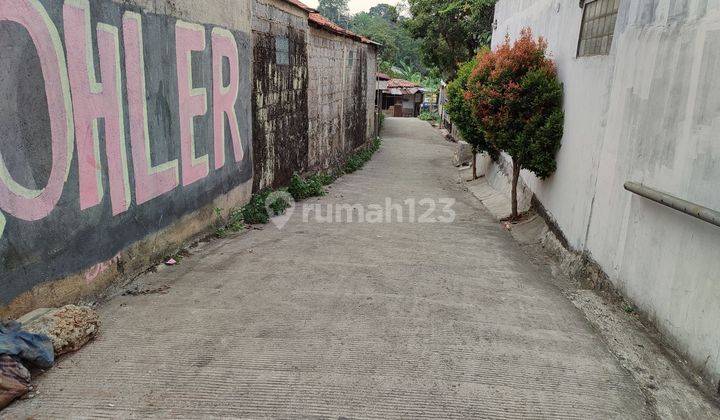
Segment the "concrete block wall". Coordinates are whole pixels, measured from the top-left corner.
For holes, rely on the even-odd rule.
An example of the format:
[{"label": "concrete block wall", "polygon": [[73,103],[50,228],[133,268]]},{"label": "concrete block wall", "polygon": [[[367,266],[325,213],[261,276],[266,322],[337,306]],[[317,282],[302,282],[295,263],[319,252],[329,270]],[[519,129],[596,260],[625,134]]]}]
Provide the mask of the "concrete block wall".
[{"label": "concrete block wall", "polygon": [[[294,172],[302,173],[307,167],[308,157],[308,53],[306,43],[308,24],[308,12],[278,0],[254,0],[252,25],[253,41],[253,102],[254,186],[255,191],[271,186],[277,186],[288,182]],[[278,56],[278,46],[281,50]]]},{"label": "concrete block wall", "polygon": [[309,36],[309,62],[308,107],[310,138],[309,153],[309,163],[311,168],[328,168],[341,162],[348,153],[365,144],[372,137],[374,130],[375,83],[376,55],[375,47],[320,29],[310,27]]},{"label": "concrete block wall", "polygon": [[542,0],[501,0],[496,4],[493,46],[497,46],[508,33],[514,39],[525,26],[546,38],[564,85],[565,128],[556,174],[543,181],[523,171],[523,180],[562,230],[572,248],[595,259],[617,288],[638,305],[664,335],[707,378],[717,385],[720,378],[720,234],[719,228],[640,197],[622,189],[625,181],[634,181],[716,210],[720,208],[717,183],[720,178],[720,79],[716,76],[720,63],[720,4],[703,0],[621,0],[612,47],[609,56],[575,57],[583,11],[576,1]]},{"label": "concrete block wall", "polygon": [[[295,170],[302,172],[309,166],[308,81],[308,14],[302,7],[281,1],[223,0],[4,0],[0,2],[0,300],[0,317],[13,317],[39,307],[56,306],[101,295],[111,283],[134,276],[193,239],[212,232],[216,220],[214,209],[221,208],[225,213],[248,202],[252,189],[285,182]],[[277,64],[276,37],[287,38],[287,64]],[[365,132],[364,140],[354,136],[354,144],[369,140],[372,128],[354,124],[351,132]],[[359,117],[344,113],[352,121],[366,121],[367,113],[358,105]],[[374,74],[374,63],[360,75]]]}]

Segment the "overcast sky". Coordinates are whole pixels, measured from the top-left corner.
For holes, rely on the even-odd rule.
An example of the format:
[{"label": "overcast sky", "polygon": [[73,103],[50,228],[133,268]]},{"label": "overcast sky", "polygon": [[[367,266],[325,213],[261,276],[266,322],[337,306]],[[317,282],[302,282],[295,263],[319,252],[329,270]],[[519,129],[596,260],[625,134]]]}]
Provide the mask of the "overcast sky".
[{"label": "overcast sky", "polygon": [[[400,0],[349,0],[348,3],[349,11],[353,14],[364,11],[367,11],[373,6],[380,3],[385,3],[393,5],[397,4]],[[302,2],[313,8],[317,8],[318,4],[318,0],[307,0]]]}]

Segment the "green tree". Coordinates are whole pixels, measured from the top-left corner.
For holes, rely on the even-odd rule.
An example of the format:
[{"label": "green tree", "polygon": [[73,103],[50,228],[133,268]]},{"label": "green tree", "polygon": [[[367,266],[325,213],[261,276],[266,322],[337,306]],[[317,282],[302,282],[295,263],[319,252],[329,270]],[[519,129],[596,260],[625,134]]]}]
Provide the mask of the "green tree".
[{"label": "green tree", "polygon": [[557,76],[555,65],[546,55],[547,43],[541,38],[535,41],[530,30],[526,28],[512,46],[508,36],[504,43],[495,50],[480,57],[468,83],[467,98],[471,101],[474,114],[478,119],[488,141],[511,157],[513,165],[512,186],[512,209],[511,220],[518,219],[517,200],[517,185],[521,169],[529,170],[541,178],[549,177],[556,169],[555,156],[561,144],[564,116],[562,106],[563,88]]},{"label": "green tree", "polygon": [[381,3],[374,6],[369,9],[368,14],[372,16],[379,17],[393,23],[397,23],[400,16],[398,10],[395,6],[384,3]]},{"label": "green tree", "polygon": [[492,24],[494,16],[494,5],[496,0],[409,0],[409,10],[412,17],[403,22],[410,32],[412,36],[421,42],[422,59],[425,65],[438,68],[446,79],[452,79],[459,65],[471,59],[475,54],[479,47],[489,44],[492,33]]},{"label": "green tree", "polygon": [[319,4],[317,9],[320,14],[337,24],[343,27],[348,27],[348,19],[347,17],[349,13],[348,6],[348,0],[319,0]]},{"label": "green tree", "polygon": [[[479,121],[473,113],[472,103],[466,97],[466,92],[468,88],[468,82],[473,70],[477,64],[477,58],[473,59],[459,66],[456,76],[447,86],[447,101],[445,108],[452,122],[458,129],[464,140],[471,145],[473,153],[473,179],[477,178],[476,157],[477,153],[488,152],[495,160],[499,154],[494,147],[487,141]],[[486,49],[478,55],[484,55],[490,51]]]},{"label": "green tree", "polygon": [[389,62],[396,67],[401,63],[409,64],[415,71],[422,73],[426,71],[420,60],[420,44],[417,40],[413,39],[407,29],[395,20],[394,15],[395,7],[385,4],[379,4],[368,12],[362,12],[355,15],[350,22],[350,29],[357,34],[365,36],[381,44],[380,60]]}]

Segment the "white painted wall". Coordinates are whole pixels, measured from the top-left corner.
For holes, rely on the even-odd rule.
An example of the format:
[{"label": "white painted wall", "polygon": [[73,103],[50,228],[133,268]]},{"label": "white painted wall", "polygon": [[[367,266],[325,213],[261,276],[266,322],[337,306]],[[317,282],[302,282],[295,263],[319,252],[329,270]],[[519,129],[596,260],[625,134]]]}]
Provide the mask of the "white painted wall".
[{"label": "white painted wall", "polygon": [[588,252],[602,267],[616,286],[642,309],[680,352],[716,384],[720,377],[720,229],[625,191],[622,184],[627,180],[636,181],[716,210],[720,208],[720,0],[622,0],[610,56],[575,58],[582,13],[577,0],[499,0],[495,13],[497,28],[493,35],[493,47],[502,42],[506,33],[515,38],[523,27],[530,26],[535,34],[546,38],[564,84],[565,130],[556,173],[544,182],[523,171],[523,179],[550,213],[575,249]]}]

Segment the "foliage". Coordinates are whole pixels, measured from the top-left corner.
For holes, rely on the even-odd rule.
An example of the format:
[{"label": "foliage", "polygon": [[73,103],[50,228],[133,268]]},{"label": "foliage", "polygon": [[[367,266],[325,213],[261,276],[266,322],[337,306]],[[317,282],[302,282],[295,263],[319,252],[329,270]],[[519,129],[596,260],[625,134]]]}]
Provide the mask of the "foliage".
[{"label": "foliage", "polygon": [[319,13],[333,22],[345,28],[348,26],[348,17],[349,13],[348,6],[348,0],[319,0],[318,8],[317,9]]},{"label": "foliage", "polygon": [[[380,49],[381,71],[391,74],[392,68],[400,63],[405,63],[419,73],[425,73],[425,69],[422,65],[420,57],[420,43],[412,37],[408,31],[401,23],[403,19],[399,14],[395,6],[381,3],[371,8],[369,12],[361,12],[352,17],[350,21],[350,30],[360,35],[365,36],[383,45]],[[388,63],[383,66],[383,62]]]},{"label": "foliage", "polygon": [[509,36],[495,51],[479,56],[477,64],[470,77],[466,95],[488,141],[513,158],[513,217],[517,217],[516,185],[521,168],[532,171],[542,179],[553,173],[556,168],[555,156],[560,146],[563,131],[562,86],[557,77],[555,65],[546,55],[547,43],[541,38],[534,40],[530,28],[522,29],[520,38],[511,46]]},{"label": "foliage", "polygon": [[325,195],[324,185],[317,175],[314,175],[305,179],[301,178],[296,172],[292,177],[287,190],[295,200],[300,200],[316,196],[321,196]]},{"label": "foliage", "polygon": [[440,122],[440,116],[437,112],[423,111],[419,114],[418,118],[421,120],[426,121],[431,121],[439,124]]},{"label": "foliage", "polygon": [[413,17],[402,22],[410,32],[412,36],[420,41],[423,63],[428,66],[441,69],[442,76],[447,79],[453,78],[458,65],[471,59],[479,47],[489,44],[492,33],[492,24],[494,16],[494,5],[496,0],[409,0],[409,11]]},{"label": "foliage", "polygon": [[384,124],[385,114],[382,112],[380,112],[379,115],[379,120],[378,118],[379,125],[378,129],[381,130]]},{"label": "foliage", "polygon": [[373,154],[380,148],[381,142],[380,138],[377,138],[372,141],[371,145],[350,156],[346,161],[343,167],[343,173],[350,173],[354,172],[363,167],[366,162],[370,160]]},{"label": "foliage", "polygon": [[381,3],[374,6],[369,9],[368,14],[375,17],[379,17],[389,22],[397,23],[400,17],[400,14],[396,6],[390,5],[385,3]]},{"label": "foliage", "polygon": [[401,61],[397,66],[393,68],[393,75],[396,77],[413,82],[431,91],[437,91],[441,81],[438,75],[433,70],[424,75],[407,63]]},{"label": "foliage", "polygon": [[[447,101],[445,108],[451,120],[457,127],[464,140],[472,146],[474,153],[488,152],[494,159],[497,158],[498,154],[495,148],[487,142],[486,138],[478,119],[473,115],[472,102],[465,99],[465,93],[468,88],[468,81],[474,68],[477,64],[477,57],[459,66],[456,76],[447,86]],[[483,56],[489,52],[489,49],[485,48],[477,55]]]}]

